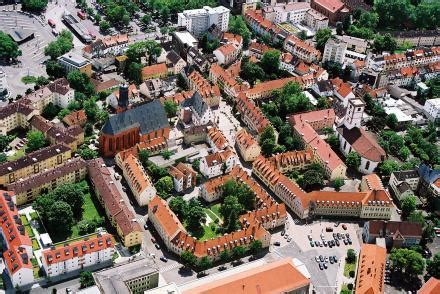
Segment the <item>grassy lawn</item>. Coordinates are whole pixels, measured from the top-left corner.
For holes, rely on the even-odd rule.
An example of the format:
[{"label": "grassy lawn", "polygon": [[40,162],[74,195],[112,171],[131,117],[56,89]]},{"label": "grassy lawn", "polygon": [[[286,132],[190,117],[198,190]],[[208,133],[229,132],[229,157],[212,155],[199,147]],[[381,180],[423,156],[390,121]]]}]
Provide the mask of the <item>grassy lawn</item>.
[{"label": "grassy lawn", "polygon": [[204,208],[204,212],[210,217],[213,222],[219,218],[217,217],[216,216],[211,210],[210,210],[206,208]]},{"label": "grassy lawn", "polygon": [[346,261],[344,268],[344,276],[349,277],[350,277],[349,273],[352,271],[355,271],[356,273],[356,262],[354,263],[347,263]]},{"label": "grassy lawn", "polygon": [[20,220],[21,218],[22,223],[24,226],[29,225],[28,219],[27,219],[26,215],[20,215]]},{"label": "grassy lawn", "polygon": [[[83,207],[83,211],[82,218],[78,221],[85,220],[92,220],[96,218],[103,216],[101,215],[100,215],[89,193],[88,192],[85,196]],[[80,236],[79,234],[77,225],[72,226],[72,232],[70,237],[69,238],[69,239],[78,237]]]},{"label": "grassy lawn", "polygon": [[32,243],[32,248],[35,252],[35,250],[39,250],[40,248],[38,241],[34,238],[31,239]]},{"label": "grassy lawn", "polygon": [[25,84],[29,84],[34,83],[36,82],[36,78],[35,76],[27,75],[23,77],[22,77],[21,81]]},{"label": "grassy lawn", "polygon": [[351,291],[348,287],[348,284],[343,284],[341,287],[341,293],[352,293],[352,289]]},{"label": "grassy lawn", "polygon": [[35,235],[30,225],[26,225],[24,226],[26,231],[30,238],[36,237],[35,236]]},{"label": "grassy lawn", "polygon": [[220,218],[222,218],[222,216],[220,212],[220,209],[221,205],[222,204],[219,203],[215,204],[209,207],[210,210],[216,215]]},{"label": "grassy lawn", "polygon": [[9,161],[13,161],[18,159],[24,156],[25,154],[25,147],[27,146],[24,146],[20,149],[15,151],[14,155],[8,157],[7,160]]},{"label": "grassy lawn", "polygon": [[[208,240],[215,237],[222,235],[217,233],[211,229],[211,226],[203,226],[203,236],[199,237],[198,239],[201,241]],[[217,226],[214,227],[217,228]]]}]

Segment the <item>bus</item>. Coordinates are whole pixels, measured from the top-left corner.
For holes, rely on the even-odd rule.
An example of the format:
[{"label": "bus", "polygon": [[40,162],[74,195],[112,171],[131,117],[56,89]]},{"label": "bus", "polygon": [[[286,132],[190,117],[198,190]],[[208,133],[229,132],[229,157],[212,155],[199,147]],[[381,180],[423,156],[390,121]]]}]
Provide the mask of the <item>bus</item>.
[{"label": "bus", "polygon": [[86,14],[84,12],[80,11],[78,11],[77,14],[77,16],[83,20],[87,19],[86,18]]},{"label": "bus", "polygon": [[48,24],[53,28],[55,28],[56,24],[55,23],[52,19],[48,19]]}]

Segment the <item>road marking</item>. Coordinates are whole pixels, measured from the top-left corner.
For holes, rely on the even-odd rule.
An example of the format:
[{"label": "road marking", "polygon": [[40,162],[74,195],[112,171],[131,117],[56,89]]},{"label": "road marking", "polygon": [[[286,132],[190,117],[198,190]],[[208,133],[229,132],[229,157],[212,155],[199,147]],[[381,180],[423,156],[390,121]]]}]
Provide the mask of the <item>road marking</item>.
[{"label": "road marking", "polygon": [[160,268],[159,272],[162,273],[170,271],[181,266],[180,265],[178,262],[174,262],[173,264],[168,265],[165,267]]}]

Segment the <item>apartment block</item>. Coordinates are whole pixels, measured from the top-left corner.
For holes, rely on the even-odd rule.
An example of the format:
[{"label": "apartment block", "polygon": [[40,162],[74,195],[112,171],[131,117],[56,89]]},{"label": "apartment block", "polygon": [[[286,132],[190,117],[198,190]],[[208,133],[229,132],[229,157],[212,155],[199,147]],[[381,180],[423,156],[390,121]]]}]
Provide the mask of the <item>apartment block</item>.
[{"label": "apartment block", "polygon": [[424,103],[423,109],[429,120],[435,123],[440,121],[440,98],[436,98],[434,99],[430,99],[426,100],[425,105]]},{"label": "apartment block", "polygon": [[254,104],[243,92],[237,97],[237,109],[240,114],[243,121],[252,133],[259,135],[266,127],[271,125],[268,119],[264,115],[259,107]]},{"label": "apartment block", "polygon": [[29,125],[29,120],[35,115],[39,112],[29,104],[29,100],[21,99],[15,102],[10,103],[0,109],[0,135],[7,135],[7,133],[17,128],[27,129]]},{"label": "apartment block", "polygon": [[177,192],[181,192],[185,190],[196,186],[196,179],[197,173],[188,165],[180,162],[175,166],[176,167],[172,166],[169,168],[169,172],[172,178],[173,178],[174,188]]},{"label": "apartment block", "polygon": [[89,77],[91,77],[92,73],[92,65],[89,60],[81,56],[71,52],[69,52],[59,57],[58,58],[58,63],[62,65],[66,71],[67,72],[68,72],[76,70],[81,71],[79,72],[84,73]]},{"label": "apartment block", "polygon": [[243,128],[236,133],[235,142],[237,148],[242,158],[247,162],[255,160],[261,153],[261,148],[258,143],[256,139]]},{"label": "apartment block", "polygon": [[328,61],[335,62],[341,64],[343,64],[345,59],[345,53],[347,48],[347,44],[341,40],[337,39],[330,38],[327,42],[325,46],[325,47],[322,60],[323,63]]},{"label": "apartment block", "polygon": [[53,246],[50,248],[42,251],[42,266],[48,277],[56,277],[74,272],[78,273],[92,266],[96,267],[99,263],[102,267],[111,265],[114,252],[114,243],[112,234],[105,233],[98,233],[94,236],[86,237],[82,240],[66,243],[57,247]]},{"label": "apartment block", "polygon": [[208,155],[204,157],[200,160],[200,171],[205,177],[210,178],[218,176],[228,172],[237,164],[239,164],[239,159],[235,153],[232,148],[229,147],[224,150]]},{"label": "apartment block", "polygon": [[7,162],[0,164],[0,185],[5,185],[19,181],[19,179],[27,177],[44,171],[47,169],[51,169],[64,164],[67,160],[71,158],[71,149],[63,144],[56,144],[30,153],[25,156],[13,161]]},{"label": "apartment block", "polygon": [[309,63],[311,63],[319,61],[321,57],[321,54],[319,50],[303,41],[297,37],[293,35],[289,35],[286,39],[283,47],[286,51],[299,58]]},{"label": "apartment block", "polygon": [[189,74],[188,79],[189,86],[190,90],[198,92],[206,103],[207,103],[209,107],[213,108],[217,108],[219,106],[221,94],[220,89],[218,85],[211,85],[209,81],[202,76],[199,71],[195,70]]},{"label": "apartment block", "polygon": [[208,6],[204,6],[204,7],[200,9],[186,10],[178,14],[178,26],[186,28],[190,33],[197,37],[201,36],[204,33],[213,25],[216,25],[223,32],[227,31],[229,23],[229,18],[230,10],[222,6],[212,8]]},{"label": "apartment block", "polygon": [[51,191],[61,185],[78,182],[84,179],[87,173],[86,162],[80,158],[68,159],[62,164],[51,169],[42,171],[38,173],[6,185],[5,188],[10,191],[14,192],[16,196],[16,201],[17,205],[23,205],[33,201],[36,197],[40,195],[45,191]]}]

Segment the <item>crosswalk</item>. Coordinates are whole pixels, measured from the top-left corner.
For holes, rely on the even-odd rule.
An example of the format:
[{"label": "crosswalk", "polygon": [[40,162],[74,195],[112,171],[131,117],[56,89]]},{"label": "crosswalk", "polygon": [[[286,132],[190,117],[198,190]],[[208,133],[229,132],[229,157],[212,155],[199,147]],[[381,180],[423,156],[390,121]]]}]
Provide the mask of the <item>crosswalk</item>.
[{"label": "crosswalk", "polygon": [[180,267],[182,265],[178,264],[180,263],[174,262],[172,263],[160,268],[159,272],[162,273],[167,272]]}]

